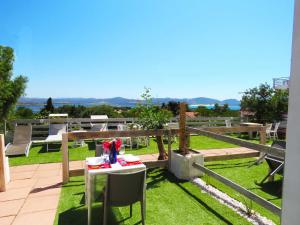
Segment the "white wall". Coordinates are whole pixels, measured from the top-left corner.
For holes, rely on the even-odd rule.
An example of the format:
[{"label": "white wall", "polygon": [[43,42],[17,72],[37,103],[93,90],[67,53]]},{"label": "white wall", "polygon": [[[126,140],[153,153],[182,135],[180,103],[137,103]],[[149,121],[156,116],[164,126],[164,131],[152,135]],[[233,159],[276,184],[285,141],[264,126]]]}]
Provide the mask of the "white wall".
[{"label": "white wall", "polygon": [[300,114],[300,0],[295,0],[294,24],[293,39],[292,52],[291,71],[290,90],[289,105],[287,133],[287,149],[285,163],[284,173],[284,177],[282,213],[282,218],[281,225],[300,225],[300,122],[299,118]]}]

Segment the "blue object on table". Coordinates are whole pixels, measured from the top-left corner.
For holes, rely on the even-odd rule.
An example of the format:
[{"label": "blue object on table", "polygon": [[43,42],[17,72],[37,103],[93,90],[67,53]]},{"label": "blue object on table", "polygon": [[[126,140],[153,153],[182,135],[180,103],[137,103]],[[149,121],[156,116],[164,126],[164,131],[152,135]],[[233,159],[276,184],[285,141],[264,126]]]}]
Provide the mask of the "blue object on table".
[{"label": "blue object on table", "polygon": [[116,151],[115,141],[113,141],[111,147],[109,155],[109,160],[111,164],[113,164],[117,162],[117,149]]}]

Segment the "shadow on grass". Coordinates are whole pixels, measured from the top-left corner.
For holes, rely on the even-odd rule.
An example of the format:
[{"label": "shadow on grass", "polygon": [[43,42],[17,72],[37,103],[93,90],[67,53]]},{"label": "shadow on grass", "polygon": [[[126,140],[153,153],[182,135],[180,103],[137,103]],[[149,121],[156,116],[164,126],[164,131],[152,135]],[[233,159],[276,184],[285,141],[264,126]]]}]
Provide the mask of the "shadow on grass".
[{"label": "shadow on grass", "polygon": [[194,194],[192,193],[181,184],[188,182],[188,181],[178,179],[172,174],[166,170],[161,170],[157,173],[153,175],[150,174],[156,171],[154,170],[159,170],[157,169],[150,169],[149,168],[147,177],[152,179],[154,179],[147,183],[147,189],[155,188],[159,188],[159,183],[162,182],[167,181],[175,184],[187,194],[195,200],[200,204],[208,211],[227,224],[232,224],[231,222],[212,208],[206,203],[199,198]]},{"label": "shadow on grass", "polygon": [[61,144],[49,144],[49,151],[47,151],[47,145],[45,144],[46,145],[42,145],[41,149],[37,152],[40,153],[48,153],[55,152],[59,152],[61,147]]},{"label": "shadow on grass", "polygon": [[278,199],[282,197],[282,193],[283,179],[279,179],[281,180],[271,181],[273,182],[268,182],[261,184],[258,185],[258,188],[252,188],[248,190],[251,190],[260,189],[265,192],[271,195],[277,197],[273,199],[266,199],[269,200],[273,200]]},{"label": "shadow on grass", "polygon": [[254,160],[250,160],[246,162],[236,163],[229,163],[231,164],[225,163],[220,163],[210,164],[206,166],[210,169],[218,170],[219,169],[239,168],[237,167],[247,167],[256,161]]}]

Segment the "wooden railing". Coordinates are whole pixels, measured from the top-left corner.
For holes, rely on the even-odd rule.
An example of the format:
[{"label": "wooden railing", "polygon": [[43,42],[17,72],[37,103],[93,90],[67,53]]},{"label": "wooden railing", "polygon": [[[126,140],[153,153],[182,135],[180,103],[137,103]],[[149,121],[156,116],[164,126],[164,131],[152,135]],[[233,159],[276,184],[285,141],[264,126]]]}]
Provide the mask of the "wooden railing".
[{"label": "wooden railing", "polygon": [[[69,131],[80,129],[89,130],[91,127],[91,123],[107,123],[110,130],[111,129],[116,129],[118,124],[131,124],[137,122],[137,118],[117,118],[101,119],[93,120],[89,118],[58,118],[54,119],[18,119],[5,122],[5,130],[4,132],[8,138],[12,139],[14,126],[17,124],[32,124],[32,140],[41,140],[45,139],[48,135],[49,129],[49,123],[67,123]],[[186,123],[188,126],[196,128],[205,127],[216,127],[225,126],[225,120],[230,120],[234,124],[240,124],[240,117],[197,117],[195,118],[187,118]],[[179,122],[178,118],[175,117],[170,119],[170,122]]]},{"label": "wooden railing", "polygon": [[281,208],[266,200],[261,197],[250,191],[249,191],[241,186],[226,178],[203,166],[199,164],[195,163],[194,162],[193,166],[209,176],[215,178],[215,179],[243,195],[247,197],[258,204],[270,211],[279,216],[281,215]]}]

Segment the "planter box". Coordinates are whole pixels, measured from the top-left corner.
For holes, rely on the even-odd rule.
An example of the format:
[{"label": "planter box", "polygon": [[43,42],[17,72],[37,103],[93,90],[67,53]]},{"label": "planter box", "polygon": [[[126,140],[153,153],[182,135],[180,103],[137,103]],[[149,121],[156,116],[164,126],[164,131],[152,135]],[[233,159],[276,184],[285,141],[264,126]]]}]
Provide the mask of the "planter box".
[{"label": "planter box", "polygon": [[204,163],[204,158],[202,154],[190,151],[190,153],[184,156],[175,151],[171,151],[171,171],[177,178],[181,179],[188,180],[194,177],[198,177],[203,175],[203,174],[200,170],[193,167],[193,162],[203,165]]},{"label": "planter box", "polygon": [[9,158],[7,157],[5,157],[5,166],[4,164],[5,170],[5,179],[7,185],[10,181],[10,173],[9,162]]}]

